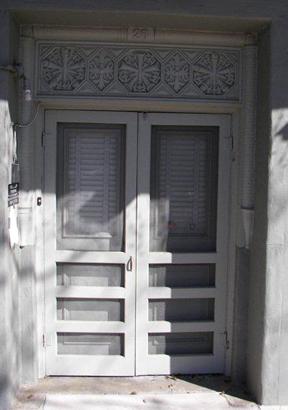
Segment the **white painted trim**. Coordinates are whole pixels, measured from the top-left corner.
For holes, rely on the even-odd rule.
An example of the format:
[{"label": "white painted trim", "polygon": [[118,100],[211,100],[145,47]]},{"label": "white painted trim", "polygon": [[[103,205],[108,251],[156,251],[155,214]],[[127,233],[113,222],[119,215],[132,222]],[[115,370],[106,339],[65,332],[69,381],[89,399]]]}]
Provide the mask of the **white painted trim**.
[{"label": "white painted trim", "polygon": [[150,213],[150,187],[151,135],[151,124],[149,120],[147,122],[147,115],[139,112],[138,117],[138,153],[137,164],[138,168],[137,179],[137,238],[141,235],[141,241],[138,239],[136,250],[137,254],[136,301],[136,320],[135,342],[136,346],[135,371],[136,375],[148,374],[144,369],[148,355],[148,335],[145,329],[148,321],[148,299],[144,296],[147,292],[149,280],[149,244],[150,240],[149,235]]},{"label": "white painted trim", "polygon": [[[36,349],[38,361],[38,377],[45,377],[45,349],[43,345],[43,336],[45,333],[45,270],[43,261],[45,260],[44,233],[44,223],[43,206],[35,206],[34,203],[35,221],[35,238],[37,245],[35,248],[35,278],[37,314],[36,324],[37,338],[37,344]],[[41,136],[43,129],[44,111],[41,107],[34,129],[35,152],[34,181],[38,188],[35,192],[35,197],[42,197],[43,193],[43,149],[41,145]]]},{"label": "white painted trim", "polygon": [[241,158],[239,150],[240,143],[239,138],[239,129],[240,125],[239,112],[231,114],[231,136],[233,139],[233,147],[231,167],[230,186],[229,222],[230,229],[229,230],[228,253],[227,270],[229,274],[227,278],[227,294],[226,325],[227,339],[229,342],[229,347],[226,352],[225,375],[229,376],[232,371],[233,343],[235,296],[236,272],[236,255],[237,235],[237,231],[239,224],[239,159]]}]

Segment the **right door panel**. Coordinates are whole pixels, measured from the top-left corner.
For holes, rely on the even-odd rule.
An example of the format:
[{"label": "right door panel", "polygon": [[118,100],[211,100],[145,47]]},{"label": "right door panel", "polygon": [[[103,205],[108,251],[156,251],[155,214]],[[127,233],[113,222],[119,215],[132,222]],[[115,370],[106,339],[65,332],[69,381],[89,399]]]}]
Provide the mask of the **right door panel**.
[{"label": "right door panel", "polygon": [[229,116],[173,114],[139,114],[138,167],[137,249],[136,342],[136,374],[208,373],[224,371],[225,357],[225,309],[227,273],[228,218],[230,154],[227,137],[229,136]]}]

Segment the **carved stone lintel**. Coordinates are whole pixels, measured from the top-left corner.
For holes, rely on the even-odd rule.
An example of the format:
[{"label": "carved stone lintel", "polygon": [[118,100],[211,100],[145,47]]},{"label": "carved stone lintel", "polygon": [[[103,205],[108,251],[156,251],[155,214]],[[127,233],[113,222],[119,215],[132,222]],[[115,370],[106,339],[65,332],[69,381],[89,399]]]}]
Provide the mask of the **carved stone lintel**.
[{"label": "carved stone lintel", "polygon": [[203,49],[156,47],[145,47],[113,46],[96,44],[76,45],[48,43],[40,43],[38,50],[38,87],[37,94],[42,97],[52,95],[102,96],[119,97],[147,96],[161,98],[206,99],[215,99],[235,101],[239,100],[239,76],[240,54],[238,50]]}]

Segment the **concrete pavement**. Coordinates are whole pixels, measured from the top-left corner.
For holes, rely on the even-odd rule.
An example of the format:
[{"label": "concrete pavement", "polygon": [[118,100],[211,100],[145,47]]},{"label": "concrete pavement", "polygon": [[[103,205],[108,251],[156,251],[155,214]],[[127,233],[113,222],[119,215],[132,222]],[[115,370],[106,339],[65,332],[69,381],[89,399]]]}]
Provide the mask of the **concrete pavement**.
[{"label": "concrete pavement", "polygon": [[173,376],[121,377],[50,377],[40,380],[37,384],[23,386],[20,391],[12,410],[125,410],[178,410],[241,409],[256,409],[263,408],[271,410],[284,410],[284,407],[274,406],[259,406],[250,400],[243,387],[233,386],[224,376]]}]

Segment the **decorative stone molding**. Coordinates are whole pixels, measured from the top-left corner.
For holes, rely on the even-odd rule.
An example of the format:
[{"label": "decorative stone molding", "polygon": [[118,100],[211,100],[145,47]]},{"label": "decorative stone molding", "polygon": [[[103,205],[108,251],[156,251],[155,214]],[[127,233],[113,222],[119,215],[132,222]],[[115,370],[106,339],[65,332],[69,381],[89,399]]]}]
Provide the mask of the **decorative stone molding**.
[{"label": "decorative stone molding", "polygon": [[89,44],[38,43],[37,64],[38,71],[36,92],[38,96],[75,96],[139,97],[217,100],[240,101],[240,51],[235,49],[197,48],[180,48],[133,46],[116,46]]},{"label": "decorative stone molding", "polygon": [[138,27],[134,26],[122,27],[109,27],[105,26],[89,27],[74,26],[38,25],[40,24],[28,25],[21,25],[21,35],[25,37],[31,37],[38,41],[49,42],[59,42],[63,41],[74,42],[91,42],[95,43],[99,42],[114,43],[122,44],[128,41],[135,43],[151,43],[159,45],[161,44],[178,47],[180,45],[190,47],[232,47],[236,48],[257,43],[257,36],[253,34],[239,33],[203,32],[184,29],[179,30],[156,27]]},{"label": "decorative stone molding", "polygon": [[241,204],[241,208],[244,236],[244,245],[246,249],[250,249],[254,226],[255,174],[255,152],[256,130],[256,111],[255,109],[257,101],[256,91],[257,77],[257,48],[253,45],[247,45],[243,50],[243,56],[245,60],[245,64],[243,67],[243,102],[241,128],[242,170],[241,168],[242,181]]}]

